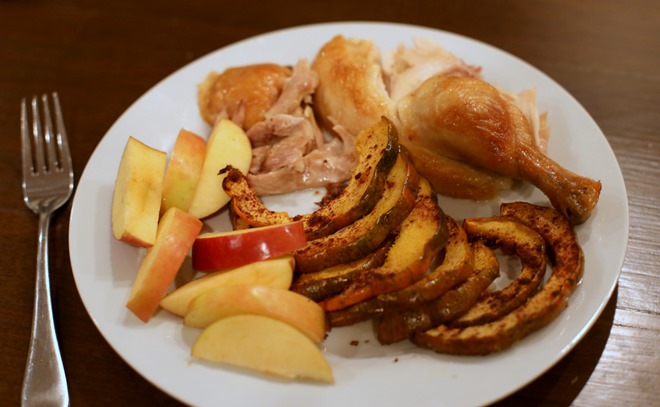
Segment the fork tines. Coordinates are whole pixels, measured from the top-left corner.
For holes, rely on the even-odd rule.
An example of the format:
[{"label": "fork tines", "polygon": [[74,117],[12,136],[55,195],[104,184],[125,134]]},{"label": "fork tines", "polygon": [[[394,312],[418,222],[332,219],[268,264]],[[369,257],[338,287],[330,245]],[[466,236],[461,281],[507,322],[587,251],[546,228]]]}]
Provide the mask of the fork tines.
[{"label": "fork tines", "polygon": [[[34,95],[30,102],[30,112],[28,112],[27,102],[25,98],[21,101],[21,126],[24,176],[53,172],[70,172],[71,168],[69,149],[59,98],[57,92],[53,92],[50,99],[48,94],[43,94],[40,98]],[[50,103],[51,97],[55,116],[55,128],[52,121]],[[31,124],[27,116],[31,114],[32,118]],[[41,110],[39,100],[41,98]]]}]

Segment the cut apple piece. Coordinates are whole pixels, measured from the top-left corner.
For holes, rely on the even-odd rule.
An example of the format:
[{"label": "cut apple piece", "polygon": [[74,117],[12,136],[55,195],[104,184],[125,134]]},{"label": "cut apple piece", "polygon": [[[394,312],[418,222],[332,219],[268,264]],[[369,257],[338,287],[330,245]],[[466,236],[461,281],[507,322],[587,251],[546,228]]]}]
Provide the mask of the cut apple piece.
[{"label": "cut apple piece", "polygon": [[297,329],[281,321],[260,315],[236,315],[216,321],[204,330],[193,345],[192,352],[193,357],[218,363],[224,363],[290,379],[308,379],[328,383],[334,383],[333,373],[322,352],[312,340]]},{"label": "cut apple piece", "polygon": [[267,316],[284,322],[298,329],[318,344],[324,339],[326,331],[326,321],[324,309],[311,299],[287,289],[252,285],[231,286],[217,287],[198,296],[191,302],[184,320],[185,325],[198,328],[205,328],[217,320],[239,314],[253,314]]},{"label": "cut apple piece", "polygon": [[182,264],[202,226],[202,221],[177,208],[171,208],[163,216],[159,224],[155,243],[147,252],[141,264],[126,306],[139,318],[145,322],[149,320],[155,311]]},{"label": "cut apple piece", "polygon": [[288,289],[291,285],[295,263],[293,256],[287,255],[277,258],[248,264],[234,269],[212,272],[190,282],[178,288],[163,298],[160,302],[161,307],[178,316],[184,317],[188,311],[190,302],[197,296],[217,287],[236,285],[259,285],[276,287],[284,289]]},{"label": "cut apple piece", "polygon": [[223,189],[222,183],[227,174],[217,174],[229,164],[245,173],[248,171],[252,160],[252,150],[250,142],[244,131],[230,120],[222,119],[215,126],[206,145],[206,153],[201,173],[197,187],[188,211],[192,215],[199,218],[203,218],[213,214],[229,202],[230,198]]},{"label": "cut apple piece", "polygon": [[276,225],[226,232],[201,234],[196,240],[193,246],[192,256],[193,268],[199,271],[205,271],[231,268],[291,253],[296,250],[305,246],[307,241],[302,222],[298,221],[286,224]]},{"label": "cut apple piece", "polygon": [[178,135],[170,157],[164,179],[163,186],[162,199],[160,211],[162,215],[171,207],[176,207],[185,211],[188,211],[197,188],[205,158],[206,146],[206,141],[201,137],[196,134],[185,129],[181,129]]},{"label": "cut apple piece", "polygon": [[150,247],[154,244],[156,237],[162,193],[163,181],[167,159],[166,153],[152,148],[132,137],[129,137],[122,155],[114,188],[112,206],[111,223],[114,238],[132,245],[143,247]]}]

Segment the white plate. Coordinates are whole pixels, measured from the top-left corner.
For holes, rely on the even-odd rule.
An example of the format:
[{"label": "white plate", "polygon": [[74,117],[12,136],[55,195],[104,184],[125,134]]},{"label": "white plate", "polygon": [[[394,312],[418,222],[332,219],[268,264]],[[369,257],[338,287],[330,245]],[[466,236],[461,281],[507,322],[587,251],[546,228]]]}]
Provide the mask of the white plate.
[{"label": "white plate", "polygon": [[[505,52],[473,40],[445,32],[413,26],[378,23],[341,23],[298,27],[255,37],[218,50],[182,68],[155,86],[130,107],[110,129],[91,156],[77,188],[70,220],[70,257],[77,287],[89,314],[106,340],[135,370],[169,395],[191,405],[313,405],[318,407],[331,405],[432,406],[480,405],[501,399],[538,377],[572,349],[593,324],[605,306],[617,282],[626,249],[628,230],[627,196],[618,163],[606,139],[590,116],[570,94],[540,71]],[[268,61],[291,65],[304,56],[311,60],[321,45],[337,34],[372,39],[384,50],[392,50],[401,42],[410,43],[413,37],[431,37],[471,64],[482,65],[485,79],[512,92],[536,86],[541,111],[548,111],[551,130],[549,154],[562,165],[578,173],[603,181],[601,199],[591,219],[577,230],[586,258],[584,277],[565,311],[552,324],[519,342],[509,350],[484,357],[459,357],[435,354],[407,343],[383,347],[375,341],[369,324],[333,330],[323,347],[336,376],[336,386],[283,382],[191,361],[190,349],[199,331],[183,327],[179,319],[160,311],[148,324],[141,323],[124,307],[143,251],[112,240],[110,223],[111,199],[116,171],[129,134],[156,148],[170,152],[179,129],[184,127],[204,135],[210,131],[200,118],[196,103],[196,87],[209,71],[226,67]],[[458,218],[496,214],[500,201],[518,199],[547,204],[547,199],[532,187],[521,187],[492,202],[480,203],[440,199],[445,212]],[[270,205],[301,212],[312,208],[304,193],[266,202]],[[359,346],[350,346],[353,340],[359,340]]]}]

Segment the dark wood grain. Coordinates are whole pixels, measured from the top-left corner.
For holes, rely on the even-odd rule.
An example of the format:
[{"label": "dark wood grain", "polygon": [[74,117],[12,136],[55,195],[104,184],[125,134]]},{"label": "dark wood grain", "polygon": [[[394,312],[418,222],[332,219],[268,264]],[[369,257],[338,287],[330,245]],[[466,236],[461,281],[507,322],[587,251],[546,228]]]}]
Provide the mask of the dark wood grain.
[{"label": "dark wood grain", "polygon": [[[37,93],[58,89],[65,109],[76,174],[80,174],[97,143],[122,112],[143,93],[166,76],[196,58],[232,42],[272,30],[310,23],[349,20],[389,21],[422,25],[459,33],[499,47],[535,65],[571,92],[600,125],[616,155],[624,175],[630,207],[630,235],[628,249],[617,289],[602,315],[577,347],[549,371],[513,395],[497,403],[501,406],[561,406],[660,405],[660,264],[660,42],[660,3],[654,0],[604,1],[407,1],[336,0],[323,5],[307,1],[183,1],[138,2],[122,0],[108,2],[78,1],[4,0],[0,2],[0,168],[0,300],[0,367],[0,399],[2,405],[18,405],[30,330],[36,249],[36,218],[25,208],[21,197],[18,124],[20,98]],[[70,204],[55,216],[52,228],[51,258],[57,322],[73,405],[179,405],[132,370],[107,344],[87,314],[76,289],[69,263],[67,238]],[[598,159],[585,152],[585,159]]]}]

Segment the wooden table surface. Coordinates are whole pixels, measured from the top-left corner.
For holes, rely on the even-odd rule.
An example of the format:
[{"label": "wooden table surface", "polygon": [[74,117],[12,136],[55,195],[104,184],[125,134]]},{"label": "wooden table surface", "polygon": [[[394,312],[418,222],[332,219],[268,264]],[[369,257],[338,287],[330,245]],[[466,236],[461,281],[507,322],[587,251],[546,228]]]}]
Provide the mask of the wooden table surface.
[{"label": "wooden table surface", "polygon": [[[225,45],[260,33],[303,24],[349,20],[404,22],[455,32],[496,46],[522,58],[548,74],[575,96],[599,124],[616,154],[625,179],[630,207],[630,232],[628,248],[619,283],[602,315],[576,348],[548,372],[498,404],[504,406],[530,405],[635,406],[660,405],[660,274],[658,270],[660,241],[660,3],[654,0],[609,1],[405,1],[335,0],[322,6],[309,1],[178,1],[140,2],[129,0],[101,1],[4,1],[0,2],[0,154],[0,322],[0,405],[18,405],[30,333],[38,220],[22,203],[19,128],[19,102],[22,97],[57,89],[64,104],[76,175],[80,175],[98,141],[127,107],[162,78],[187,63]],[[55,312],[72,405],[175,405],[179,402],[157,389],[128,366],[103,339],[84,308],[75,285],[68,256],[68,230],[69,204],[55,215],[51,231],[51,266],[55,296]]]}]

